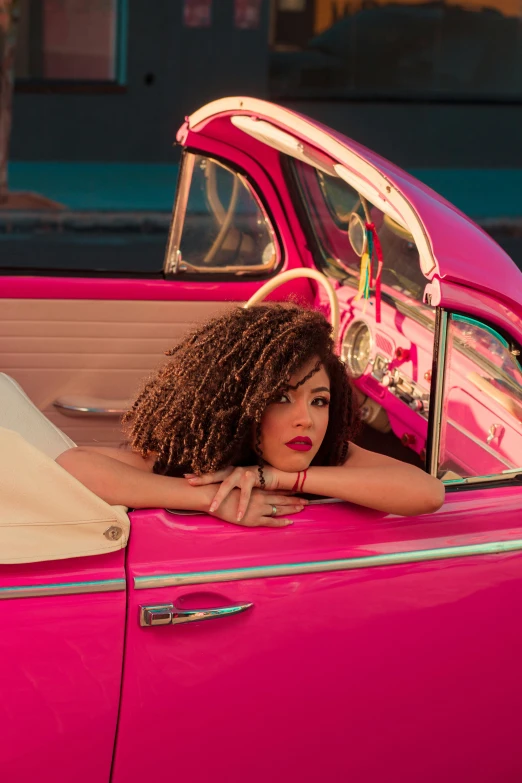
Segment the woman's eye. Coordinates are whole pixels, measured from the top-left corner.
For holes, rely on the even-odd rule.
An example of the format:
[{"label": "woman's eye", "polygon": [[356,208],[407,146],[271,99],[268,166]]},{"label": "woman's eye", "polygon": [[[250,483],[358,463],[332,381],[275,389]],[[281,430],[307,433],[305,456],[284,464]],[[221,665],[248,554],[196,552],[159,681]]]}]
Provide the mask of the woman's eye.
[{"label": "woman's eye", "polygon": [[329,398],[321,397],[314,398],[313,403],[313,404],[319,407],[323,407],[328,406],[330,401]]},{"label": "woman's eye", "polygon": [[282,394],[274,400],[276,401],[274,402],[281,403],[289,402],[289,399],[287,395],[286,394]]}]

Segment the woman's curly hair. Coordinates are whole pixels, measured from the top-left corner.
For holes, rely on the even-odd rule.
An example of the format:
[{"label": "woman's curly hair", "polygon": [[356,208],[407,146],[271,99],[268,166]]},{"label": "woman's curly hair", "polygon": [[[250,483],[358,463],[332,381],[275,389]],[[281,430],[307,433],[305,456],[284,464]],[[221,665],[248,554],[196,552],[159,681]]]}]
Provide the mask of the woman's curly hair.
[{"label": "woman's curly hair", "polygon": [[[330,378],[331,392],[328,427],[322,444],[312,464],[337,466],[346,460],[348,444],[356,429],[356,414],[350,385],[344,364],[335,353],[330,324],[320,312],[293,305],[267,304],[245,309],[237,307],[199,327],[166,355],[173,357],[146,384],[123,420],[128,427],[131,447],[145,458],[152,453],[157,454],[154,472],[168,475],[180,475],[184,472],[204,473],[213,472],[232,465],[263,464],[259,446],[262,415],[268,405],[289,387],[290,377],[313,358],[318,356],[318,363],[309,375],[298,382],[299,387],[322,365]],[[257,435],[252,444],[254,431]]]}]

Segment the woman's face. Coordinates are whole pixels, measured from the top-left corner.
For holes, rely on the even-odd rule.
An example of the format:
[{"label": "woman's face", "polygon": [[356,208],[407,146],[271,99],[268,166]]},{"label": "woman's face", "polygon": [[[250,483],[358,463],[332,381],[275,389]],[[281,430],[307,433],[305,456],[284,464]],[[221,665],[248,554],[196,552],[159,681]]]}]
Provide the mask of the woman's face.
[{"label": "woman's face", "polygon": [[[275,468],[288,472],[301,471],[308,467],[319,449],[326,433],[329,418],[330,382],[328,375],[321,364],[319,371],[315,373],[303,384],[294,390],[290,389],[282,394],[280,398],[269,405],[263,415],[261,422],[261,440],[260,445],[263,459]],[[317,356],[306,364],[290,378],[290,386],[294,386],[314,368],[318,360]]]}]

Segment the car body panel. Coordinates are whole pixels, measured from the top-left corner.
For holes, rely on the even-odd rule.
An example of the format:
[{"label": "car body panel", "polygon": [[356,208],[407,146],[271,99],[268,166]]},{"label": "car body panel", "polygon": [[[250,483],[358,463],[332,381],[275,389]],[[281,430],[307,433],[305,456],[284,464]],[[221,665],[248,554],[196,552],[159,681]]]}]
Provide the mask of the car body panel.
[{"label": "car body panel", "polygon": [[69,560],[0,567],[0,619],[2,634],[0,675],[1,777],[7,783],[26,783],[36,780],[42,783],[106,783],[109,779],[117,725],[122,669],[125,622],[125,591],[124,550],[106,555]]},{"label": "car body panel", "polygon": [[[490,525],[493,498],[476,492],[454,498],[443,511],[414,520],[382,515],[345,504],[309,506],[286,531],[233,529],[209,518],[135,512],[129,553],[130,585],[126,667],[113,783],[130,783],[147,775],[160,780],[173,757],[177,774],[187,780],[243,781],[339,779],[417,781],[421,772],[424,780],[471,778],[486,783],[494,774],[511,781],[519,765],[516,738],[522,726],[518,713],[521,683],[513,681],[513,664],[522,651],[522,638],[509,618],[522,600],[522,553],[448,557],[449,546],[456,555],[495,540],[522,547],[518,492],[501,490],[505,528]],[[237,616],[186,625],[145,628],[138,624],[140,607],[173,602],[179,609],[254,603],[253,608]],[[138,738],[142,747],[156,747],[156,753],[133,753]],[[442,559],[430,561],[428,553],[436,550]],[[490,660],[499,661],[492,678]],[[498,758],[498,742],[506,749]],[[445,748],[434,756],[433,747]]]},{"label": "car body panel", "polygon": [[447,280],[437,280],[427,285],[427,291],[431,296],[431,301],[434,306],[442,305],[448,309],[466,313],[472,316],[485,319],[521,340],[522,336],[522,316],[494,298],[491,292],[477,291],[469,286],[459,285]]},{"label": "car body panel", "polygon": [[[2,296],[6,298],[51,299],[93,299],[99,301],[186,301],[209,302],[241,302],[251,297],[261,286],[261,282],[247,280],[222,282],[218,281],[193,280],[189,281],[179,280],[126,279],[74,278],[7,276],[1,278],[2,288]],[[310,289],[307,281],[297,285],[299,295],[310,298]],[[296,284],[287,284],[287,293],[295,291]],[[295,261],[284,269],[296,268]]]}]

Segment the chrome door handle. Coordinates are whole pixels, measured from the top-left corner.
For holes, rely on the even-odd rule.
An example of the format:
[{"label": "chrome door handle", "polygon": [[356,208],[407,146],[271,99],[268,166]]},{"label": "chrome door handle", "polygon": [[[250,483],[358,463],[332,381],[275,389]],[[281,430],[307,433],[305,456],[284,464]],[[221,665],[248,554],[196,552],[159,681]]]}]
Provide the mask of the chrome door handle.
[{"label": "chrome door handle", "polygon": [[177,608],[172,604],[165,604],[146,606],[140,606],[139,611],[139,620],[140,626],[145,627],[164,625],[174,625],[205,620],[222,618],[241,613],[253,607],[254,603],[247,603],[218,608],[206,609],[185,610]]}]

